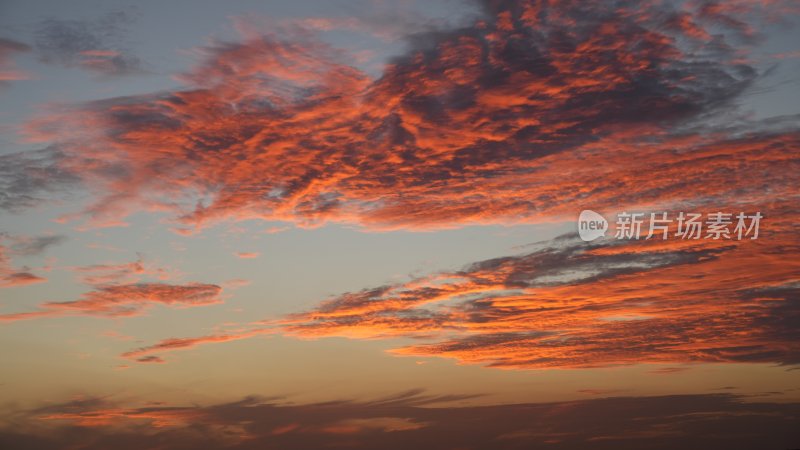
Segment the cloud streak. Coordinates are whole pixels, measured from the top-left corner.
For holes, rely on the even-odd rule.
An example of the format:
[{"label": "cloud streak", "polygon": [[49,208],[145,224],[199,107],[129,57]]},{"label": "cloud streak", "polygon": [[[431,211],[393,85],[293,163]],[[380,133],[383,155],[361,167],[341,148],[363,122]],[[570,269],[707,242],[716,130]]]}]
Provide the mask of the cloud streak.
[{"label": "cloud streak", "polygon": [[213,334],[198,337],[184,338],[173,338],[165,339],[155,344],[139,348],[125,352],[120,356],[124,358],[132,359],[138,362],[151,362],[151,358],[157,358],[159,362],[164,362],[164,360],[155,355],[178,350],[184,350],[194,348],[201,345],[226,342],[251,338],[257,336],[267,334],[272,334],[275,332],[267,328],[258,328],[260,329],[242,330],[234,332]]},{"label": "cloud streak", "polygon": [[203,306],[221,303],[220,296],[222,288],[214,284],[192,283],[183,285],[160,283],[138,283],[116,285],[100,286],[86,293],[78,300],[63,302],[51,302],[43,303],[38,311],[16,313],[0,315],[0,321],[14,321],[48,317],[55,317],[77,315],[84,315],[102,317],[127,317],[139,315],[147,309],[155,305],[164,305],[174,307],[186,307]]}]

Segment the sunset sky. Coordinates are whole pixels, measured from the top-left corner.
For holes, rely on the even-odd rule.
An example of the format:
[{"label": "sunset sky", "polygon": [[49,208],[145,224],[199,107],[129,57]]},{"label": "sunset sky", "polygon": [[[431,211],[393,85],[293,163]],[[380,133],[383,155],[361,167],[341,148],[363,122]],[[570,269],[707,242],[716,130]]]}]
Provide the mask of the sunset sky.
[{"label": "sunset sky", "polygon": [[[0,446],[4,449],[309,449],[314,448],[419,449],[781,449],[800,448],[800,72],[800,4],[790,0],[671,1],[341,0],[164,2],[0,0]],[[616,239],[621,214],[732,213],[731,238],[682,238],[677,222],[650,238]],[[578,214],[595,210],[611,222],[606,236],[588,243],[578,237]],[[762,215],[758,237],[737,238],[734,227],[737,213]]]}]

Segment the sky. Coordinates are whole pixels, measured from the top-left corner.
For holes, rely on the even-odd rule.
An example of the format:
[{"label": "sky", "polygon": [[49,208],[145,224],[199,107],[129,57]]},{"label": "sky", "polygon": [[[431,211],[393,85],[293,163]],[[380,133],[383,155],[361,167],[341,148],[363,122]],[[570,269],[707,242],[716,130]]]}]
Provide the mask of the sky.
[{"label": "sky", "polygon": [[[181,1],[164,2],[0,0],[0,373],[0,447],[15,449],[305,449],[310,448],[553,449],[800,448],[800,76],[800,7],[793,1],[605,1],[413,0]],[[605,221],[602,236],[590,240],[580,227],[583,210]],[[684,219],[694,213],[701,228],[693,235]],[[641,217],[641,231],[625,233]]]}]

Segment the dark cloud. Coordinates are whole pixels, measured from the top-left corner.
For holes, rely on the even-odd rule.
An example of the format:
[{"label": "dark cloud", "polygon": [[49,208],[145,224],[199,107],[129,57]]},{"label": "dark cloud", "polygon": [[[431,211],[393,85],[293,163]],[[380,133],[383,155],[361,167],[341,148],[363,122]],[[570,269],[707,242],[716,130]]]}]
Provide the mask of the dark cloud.
[{"label": "dark cloud", "polygon": [[767,403],[726,395],[697,395],[650,397],[621,397],[556,403],[483,406],[445,406],[442,402],[457,400],[457,396],[435,397],[412,393],[375,401],[342,401],[299,405],[248,397],[238,402],[206,406],[180,407],[160,406],[126,407],[99,399],[83,399],[17,413],[0,431],[0,445],[17,450],[43,450],[79,447],[88,450],[113,448],[118,450],[149,448],[231,450],[276,448],[287,449],[333,448],[396,449],[419,448],[529,449],[575,450],[580,449],[697,449],[718,448],[749,450],[756,448],[794,449],[800,437],[797,430],[800,407],[797,403]]},{"label": "dark cloud", "polygon": [[1,60],[16,52],[26,52],[31,50],[30,46],[24,43],[20,42],[10,39],[0,37],[0,60]]},{"label": "dark cloud", "polygon": [[162,358],[155,356],[150,355],[152,356],[147,356],[139,358],[135,361],[142,363],[156,363],[156,364],[165,362]]},{"label": "dark cloud", "polygon": [[50,18],[41,22],[35,32],[35,48],[41,60],[46,63],[59,64],[68,67],[79,67],[104,76],[120,76],[145,73],[143,62],[127,47],[125,40],[127,29],[134,19],[130,14],[120,11],[106,14],[92,20],[67,20]]},{"label": "dark cloud", "polygon": [[26,256],[37,255],[43,252],[48,248],[62,243],[67,240],[66,236],[58,235],[50,235],[48,236],[22,236],[12,237],[11,239],[10,250],[16,254]]},{"label": "dark cloud", "polygon": [[30,51],[30,46],[21,42],[5,38],[0,37],[0,87],[7,85],[9,81],[25,79],[29,78],[28,74],[17,69],[12,60],[13,56],[18,53],[22,53]]},{"label": "dark cloud", "polygon": [[13,236],[0,231],[0,288],[5,287],[10,287],[27,285],[46,281],[46,279],[32,273],[30,267],[13,267],[11,259],[12,256],[27,256],[36,255],[44,251],[50,246],[59,244],[65,240],[65,236]]},{"label": "dark cloud", "polygon": [[38,283],[46,281],[46,279],[30,272],[13,272],[11,273],[0,273],[0,287],[8,287],[21,286]]},{"label": "dark cloud", "polygon": [[73,171],[61,166],[65,155],[56,147],[52,146],[44,149],[0,155],[0,211],[17,212],[39,205],[56,197],[64,195],[65,191],[78,185],[80,176]]}]

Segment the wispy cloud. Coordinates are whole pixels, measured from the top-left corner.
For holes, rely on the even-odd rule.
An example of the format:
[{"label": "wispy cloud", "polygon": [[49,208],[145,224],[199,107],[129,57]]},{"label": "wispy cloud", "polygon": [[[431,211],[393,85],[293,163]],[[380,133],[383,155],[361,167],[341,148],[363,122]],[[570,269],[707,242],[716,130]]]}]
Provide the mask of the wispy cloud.
[{"label": "wispy cloud", "polygon": [[51,247],[62,243],[67,240],[66,236],[60,235],[26,236],[11,236],[6,234],[0,233],[0,238],[4,237],[10,241],[9,247],[12,252],[18,255],[23,255],[27,256],[40,254]]},{"label": "wispy cloud", "polygon": [[254,259],[259,257],[260,256],[260,252],[236,252],[235,254],[238,258],[245,259]]},{"label": "wispy cloud", "polygon": [[128,48],[125,42],[126,27],[134,20],[129,13],[118,11],[109,13],[92,20],[67,20],[51,18],[42,21],[35,31],[35,48],[41,60],[46,63],[62,65],[68,67],[78,67],[105,76],[119,76],[145,73],[143,62]]},{"label": "wispy cloud", "polygon": [[[152,345],[139,348],[125,352],[121,356],[125,358],[136,360],[138,362],[149,362],[148,359],[157,356],[154,354],[160,354],[173,351],[190,349],[201,345],[215,343],[220,343],[245,339],[261,335],[270,334],[274,334],[276,331],[263,327],[222,333],[212,334],[198,337],[184,338],[169,338]],[[164,361],[159,358],[159,362]]]},{"label": "wispy cloud", "polygon": [[[65,267],[75,273],[83,283],[92,288],[75,301],[52,301],[41,303],[36,311],[0,314],[0,322],[5,322],[51,317],[82,315],[101,317],[126,317],[139,315],[156,304],[174,307],[186,307],[203,306],[222,303],[223,287],[213,284],[192,282],[188,283],[169,283],[179,277],[174,270],[169,270],[147,261],[141,255],[134,261],[123,263],[112,263]],[[63,241],[63,236],[43,236],[39,237],[9,236],[0,233],[0,286],[28,284],[46,280],[28,272],[28,267],[21,271],[12,269],[7,254],[29,255],[42,252],[48,247]],[[8,239],[10,252],[2,244],[2,239]]]},{"label": "wispy cloud", "polygon": [[11,81],[20,80],[24,80],[30,78],[30,74],[17,68],[13,61],[14,54],[29,52],[32,49],[26,44],[10,39],[0,37],[0,89]]},{"label": "wispy cloud", "polygon": [[18,213],[25,210],[54,200],[54,197],[63,195],[64,192],[79,185],[80,177],[78,173],[62,165],[64,155],[56,146],[50,146],[40,150],[19,152],[0,155],[0,212]]},{"label": "wispy cloud", "polygon": [[146,261],[141,254],[135,261],[123,263],[111,263],[72,267],[70,269],[78,275],[84,283],[96,286],[103,285],[131,283],[136,283],[148,277],[164,281],[175,278],[175,271],[160,267],[150,262]]},{"label": "wispy cloud", "polygon": [[79,300],[63,302],[49,302],[42,304],[37,311],[6,314],[0,315],[0,321],[13,321],[47,317],[82,315],[105,317],[126,317],[138,315],[154,305],[164,305],[176,307],[184,307],[203,306],[221,303],[220,296],[222,290],[219,286],[211,284],[193,283],[181,285],[161,283],[140,283],[116,285],[100,286],[86,293]]},{"label": "wispy cloud", "polygon": [[12,265],[11,256],[26,256],[37,255],[43,252],[49,247],[63,242],[66,238],[60,235],[36,236],[29,236],[11,235],[7,233],[0,232],[0,288],[5,287],[10,287],[27,285],[47,281],[42,277],[31,273],[31,268],[28,267],[16,268]]}]

